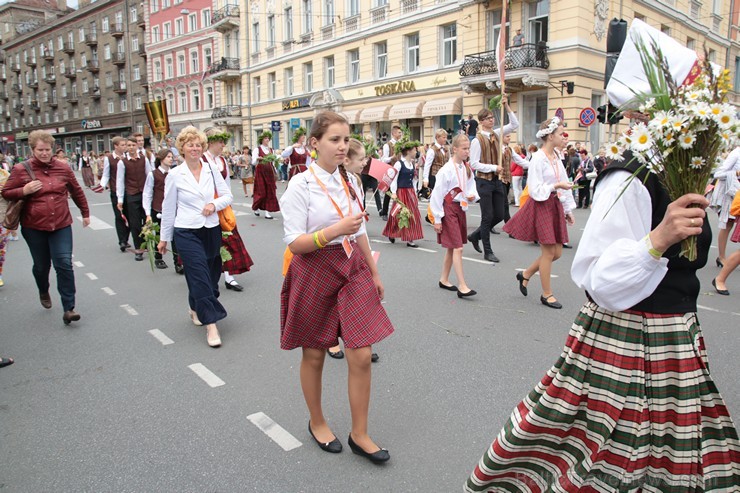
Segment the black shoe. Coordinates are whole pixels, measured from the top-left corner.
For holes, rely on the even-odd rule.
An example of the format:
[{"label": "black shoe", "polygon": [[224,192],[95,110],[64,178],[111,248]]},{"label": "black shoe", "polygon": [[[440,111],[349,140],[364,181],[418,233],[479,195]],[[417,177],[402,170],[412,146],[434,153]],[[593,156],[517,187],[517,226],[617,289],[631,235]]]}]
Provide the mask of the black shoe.
[{"label": "black shoe", "polygon": [[119,242],[119,248],[121,252],[125,252],[127,248],[127,243],[123,242]]},{"label": "black shoe", "polygon": [[385,214],[381,214],[380,216],[383,221],[387,221],[388,220],[388,216]]},{"label": "black shoe", "polygon": [[551,302],[547,301],[551,298],[555,298],[553,297],[555,296],[551,295],[546,298],[543,296],[540,297],[541,303],[551,308],[557,309],[561,309],[562,308],[562,304],[561,304],[557,301]]},{"label": "black shoe", "polygon": [[239,292],[243,291],[243,287],[240,285],[234,280],[230,281],[232,282],[225,282],[225,286],[227,290],[233,290]]},{"label": "black shoe", "polygon": [[480,247],[479,240],[474,238],[472,235],[468,235],[467,239],[472,245],[476,252],[481,253],[482,253],[482,251]]},{"label": "black shoe", "polygon": [[528,294],[527,285],[526,287],[523,283],[524,281],[528,281],[530,280],[524,277],[522,272],[518,272],[516,275],[516,278],[519,282],[519,288],[521,293],[525,296],[529,295]]},{"label": "black shoe", "polygon": [[495,255],[493,252],[488,253],[484,254],[484,260],[496,263],[500,262],[500,261]]},{"label": "black shoe", "polygon": [[718,294],[727,296],[731,294],[730,293],[727,289],[721,290],[716,286],[716,279],[713,279],[712,281],[712,285],[715,289]]},{"label": "black shoe", "polygon": [[350,448],[354,454],[359,455],[368,459],[372,462],[376,464],[380,464],[386,462],[390,459],[390,453],[385,449],[381,449],[371,454],[367,452],[354,442],[350,434],[348,438],[348,444]]},{"label": "black shoe", "polygon": [[341,443],[336,436],[333,441],[325,443],[319,442],[314,435],[311,429],[310,419],[308,425],[308,430],[311,436],[321,449],[327,452],[334,453],[340,453],[343,448]]},{"label": "black shoe", "polygon": [[716,259],[716,263],[717,267],[722,268],[724,267],[723,263],[718,256]]},{"label": "black shoe", "polygon": [[184,274],[184,268],[182,265],[175,263],[175,271],[176,273],[181,275]]},{"label": "black shoe", "polygon": [[80,315],[73,310],[69,310],[64,312],[63,317],[63,321],[65,325],[69,325],[72,321],[79,321],[81,317],[80,316]]},{"label": "black shoe", "polygon": [[160,259],[156,260],[155,261],[155,265],[157,269],[166,269],[169,267],[168,266],[164,260]]},{"label": "black shoe", "polygon": [[142,261],[144,260],[143,255],[143,253],[136,253],[135,256],[135,260],[138,261]]},{"label": "black shoe", "polygon": [[371,362],[374,363],[380,360],[378,353],[372,353],[371,358]]},{"label": "black shoe", "polygon": [[445,285],[440,280],[438,284],[441,289],[443,289],[451,291],[457,291],[457,287],[453,285]]},{"label": "black shoe", "polygon": [[390,238],[389,236],[389,240],[391,244],[394,244],[395,242],[395,238]]},{"label": "black shoe", "polygon": [[472,290],[472,289],[465,293],[462,293],[458,288],[457,293],[458,298],[462,298],[469,297],[476,295],[478,293],[474,290]]},{"label": "black shoe", "polygon": [[494,228],[491,228],[491,234],[499,235],[500,233],[499,231]]},{"label": "black shoe", "polygon": [[131,248],[131,244],[127,242],[125,244],[126,248]]},{"label": "black shoe", "polygon": [[407,247],[414,248],[419,248],[417,247],[419,246],[412,241],[406,243]]},{"label": "black shoe", "polygon": [[567,249],[571,249],[573,248],[572,245],[568,244],[569,243],[564,243],[563,246],[563,248]]},{"label": "black shoe", "polygon": [[332,352],[331,350],[327,350],[328,353],[331,358],[338,359],[343,359],[344,357],[344,353],[340,348],[340,350],[336,352]]}]

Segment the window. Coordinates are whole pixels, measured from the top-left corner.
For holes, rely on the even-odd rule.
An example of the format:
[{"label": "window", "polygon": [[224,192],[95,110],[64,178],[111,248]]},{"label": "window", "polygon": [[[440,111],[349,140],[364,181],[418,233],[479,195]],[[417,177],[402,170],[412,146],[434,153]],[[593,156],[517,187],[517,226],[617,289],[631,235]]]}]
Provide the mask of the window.
[{"label": "window", "polygon": [[120,54],[125,53],[125,43],[123,39],[122,38],[117,41],[117,54],[118,52]]},{"label": "window", "polygon": [[82,90],[83,94],[87,94],[89,91],[89,84],[87,79],[83,79],[82,82]]},{"label": "window", "polygon": [[348,51],[348,79],[350,83],[358,83],[360,76],[360,64],[359,49],[358,49]]},{"label": "window", "polygon": [[335,81],[335,72],[334,57],[330,56],[324,58],[324,84],[326,88],[330,88],[334,87]]},{"label": "window", "polygon": [[457,47],[456,28],[456,24],[452,24],[442,27],[442,43],[443,47],[442,54],[442,65],[447,66],[454,64],[457,59]]},{"label": "window", "polygon": [[[529,4],[529,43],[536,43],[548,40],[549,18],[549,14],[550,0],[539,0]],[[506,46],[508,47],[508,22],[507,25],[507,42]],[[500,19],[498,24],[501,24]]]},{"label": "window", "polygon": [[334,24],[334,19],[335,15],[334,8],[334,0],[324,0],[324,19],[323,26],[326,26]]},{"label": "window", "polygon": [[713,0],[712,5],[713,3],[712,13],[717,16],[720,16],[722,12],[722,1],[720,0]]},{"label": "window", "polygon": [[273,99],[277,98],[276,97],[276,76],[275,72],[273,72],[268,74],[268,98]]},{"label": "window", "polygon": [[[58,50],[63,50],[64,48],[64,41],[62,36],[60,35],[57,40]],[[16,63],[18,63],[18,58],[16,55]]]},{"label": "window", "polygon": [[686,44],[687,48],[692,49],[690,50],[695,50],[696,42],[694,39],[689,37],[688,39],[687,37],[687,42]]},{"label": "window", "polygon": [[152,29],[152,43],[156,43],[160,41],[160,30],[159,26],[153,26]]},{"label": "window", "polygon": [[291,67],[284,70],[285,92],[285,96],[292,96],[294,93],[294,77],[293,68]]},{"label": "window", "polygon": [[182,76],[186,75],[186,71],[185,56],[183,55],[178,55],[178,76]]},{"label": "window", "polygon": [[175,22],[175,35],[180,37],[183,33],[183,19],[176,19]]},{"label": "window", "polygon": [[166,40],[170,39],[171,35],[171,23],[168,22],[163,24],[163,39]]},{"label": "window", "polygon": [[375,65],[375,77],[379,79],[387,77],[387,42],[383,42],[381,43],[377,43],[374,47],[376,64]]},{"label": "window", "polygon": [[102,27],[101,29],[103,33],[105,33],[109,32],[109,18],[108,16],[104,16],[102,20]]},{"label": "window", "polygon": [[419,32],[405,36],[406,58],[406,73],[412,73],[419,70],[420,57],[419,36]]},{"label": "window", "polygon": [[130,17],[129,21],[132,22],[137,22],[138,20],[138,16],[137,7],[134,5],[130,7]]},{"label": "window", "polygon": [[123,13],[119,11],[115,13],[115,23],[117,28],[120,27],[122,27],[123,21]]},{"label": "window", "polygon": [[202,12],[202,26],[205,28],[210,26],[211,24],[211,14],[210,9],[203,9]]},{"label": "window", "polygon": [[139,110],[142,109],[142,97],[140,96],[136,96],[134,99],[134,108],[135,110]]},{"label": "window", "polygon": [[[492,27],[487,31],[488,37],[486,41],[487,43],[487,49],[492,51],[497,49],[499,40],[499,34],[501,30],[502,10],[498,10],[490,11],[488,14],[488,25]],[[505,26],[505,31],[504,35],[505,47],[509,48],[510,28],[510,22],[507,22]]]},{"label": "window", "polygon": [[254,102],[259,103],[261,100],[261,78],[259,77],[254,77],[253,80],[253,96]]},{"label": "window", "polygon": [[133,66],[132,71],[132,76],[134,81],[138,81],[141,77],[141,73],[139,65],[138,64]]},{"label": "window", "polygon": [[350,17],[355,16],[360,14],[360,0],[349,0],[349,11],[347,15]]},{"label": "window", "polygon": [[207,47],[203,49],[204,54],[204,66],[209,68],[212,63],[212,51],[210,47]]},{"label": "window", "polygon": [[187,95],[185,91],[180,91],[179,94],[179,106],[178,111],[182,113],[187,112]]},{"label": "window", "polygon": [[139,38],[137,37],[133,37],[131,41],[131,46],[132,52],[134,52],[138,51],[139,47]]},{"label": "window", "polygon": [[150,4],[152,13],[160,11],[159,10],[159,0],[151,0]]},{"label": "window", "polygon": [[168,111],[168,113],[172,113],[172,114],[176,113],[174,97],[174,95],[170,93],[171,94],[167,94],[166,99],[166,103]]},{"label": "window", "polygon": [[311,33],[313,30],[312,5],[312,0],[302,0],[303,33]]},{"label": "window", "polygon": [[198,52],[196,51],[192,51],[190,52],[191,72],[194,74],[199,72],[199,65]]},{"label": "window", "polygon": [[114,103],[112,99],[108,99],[107,101],[108,113],[111,114],[115,112],[115,108]]},{"label": "window", "polygon": [[252,25],[253,48],[253,53],[258,53],[260,50],[260,41],[259,26],[259,22],[254,22]]},{"label": "window", "polygon": [[171,57],[167,57],[165,61],[165,75],[166,79],[170,79],[173,78],[173,60]]},{"label": "window", "polygon": [[85,40],[85,29],[82,27],[81,26],[78,30],[78,41],[80,42],[84,42]]},{"label": "window", "polygon": [[284,41],[293,41],[293,24],[292,11],[292,7],[287,7],[284,11],[284,19],[285,23],[284,30]]},{"label": "window", "polygon": [[275,28],[275,15],[271,15],[267,17],[267,47],[270,48],[274,47],[276,42],[275,35],[276,37]]},{"label": "window", "polygon": [[189,30],[191,32],[195,31],[198,29],[197,24],[197,15],[195,14],[191,14],[188,16],[188,20]]},{"label": "window", "polygon": [[105,44],[104,47],[104,60],[110,60],[111,58],[111,48],[109,44]]},{"label": "window", "polygon": [[736,56],[735,63],[734,91],[736,92],[740,92],[740,56]]},{"label": "window", "polygon": [[670,36],[671,32],[670,26],[662,24],[660,27],[660,30],[661,32]]},{"label": "window", "polygon": [[212,87],[206,87],[205,92],[206,90],[206,99],[205,103],[206,105],[205,109],[212,109],[214,105],[214,92]]},{"label": "window", "polygon": [[192,111],[200,111],[200,93],[199,89],[195,88],[194,87],[191,91],[192,99]]},{"label": "window", "polygon": [[717,61],[717,52],[713,49],[709,49],[708,55],[707,59],[711,62],[716,63]]},{"label": "window", "polygon": [[162,79],[162,72],[161,61],[157,60],[154,63],[154,78],[155,82],[161,81]]},{"label": "window", "polygon": [[107,71],[105,75],[106,87],[111,87],[113,84],[112,77],[112,73]]},{"label": "window", "polygon": [[171,1],[169,0],[163,0],[162,3],[162,9],[165,9],[170,7],[171,5]]},{"label": "window", "polygon": [[303,74],[304,72],[303,91],[305,93],[309,93],[313,91],[313,66],[312,62],[304,64]]},{"label": "window", "polygon": [[127,104],[127,99],[125,96],[121,96],[120,99],[120,110],[123,112],[128,111]]}]

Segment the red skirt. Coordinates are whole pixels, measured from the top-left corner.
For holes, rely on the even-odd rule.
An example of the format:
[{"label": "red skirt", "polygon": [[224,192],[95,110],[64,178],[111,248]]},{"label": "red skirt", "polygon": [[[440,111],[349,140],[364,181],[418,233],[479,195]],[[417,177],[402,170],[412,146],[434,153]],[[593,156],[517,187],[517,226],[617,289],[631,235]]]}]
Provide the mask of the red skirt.
[{"label": "red skirt", "polygon": [[238,232],[236,226],[230,236],[222,237],[222,244],[231,255],[232,259],[223,263],[222,268],[222,272],[226,271],[233,275],[240,274],[249,271],[254,264],[244,245],[243,241]]},{"label": "red skirt", "polygon": [[731,241],[735,242],[740,243],[740,221],[736,221],[734,231],[731,237]]},{"label": "red skirt", "polygon": [[304,165],[292,165],[289,172],[289,178],[291,178],[297,174],[301,173],[307,170],[307,167]]},{"label": "red skirt", "polygon": [[458,202],[451,201],[451,202],[444,201],[443,205],[445,214],[442,220],[442,233],[437,235],[437,242],[444,248],[462,248],[467,242],[467,223],[466,214]]},{"label": "red skirt", "polygon": [[568,243],[568,235],[564,209],[557,195],[553,193],[546,201],[537,201],[530,198],[505,225],[503,230],[518,240],[529,242],[536,241],[545,245]]},{"label": "red skirt", "polygon": [[[414,189],[410,188],[398,188],[396,193],[399,200],[409,208],[411,215],[408,228],[399,229],[397,215],[390,214],[382,235],[391,238],[401,238],[402,241],[409,242],[424,238],[421,217],[418,206],[418,201]],[[390,210],[393,211],[394,203]]]},{"label": "red skirt", "polygon": [[257,164],[255,172],[255,176],[253,198],[252,209],[272,212],[276,212],[280,210],[276,191],[277,186],[275,180],[274,169],[271,164]]},{"label": "red skirt", "polygon": [[81,173],[83,180],[85,186],[89,188],[94,186],[95,182],[94,181],[94,177],[93,172],[91,167],[81,167]]},{"label": "red skirt", "polygon": [[357,348],[369,346],[384,339],[393,333],[394,329],[382,305],[367,265],[357,245],[353,243],[355,250],[351,257],[347,257],[341,245],[330,245],[320,250],[293,257],[282,287],[281,296],[281,348],[287,350],[299,347],[326,349],[337,345],[340,336],[347,348]]}]

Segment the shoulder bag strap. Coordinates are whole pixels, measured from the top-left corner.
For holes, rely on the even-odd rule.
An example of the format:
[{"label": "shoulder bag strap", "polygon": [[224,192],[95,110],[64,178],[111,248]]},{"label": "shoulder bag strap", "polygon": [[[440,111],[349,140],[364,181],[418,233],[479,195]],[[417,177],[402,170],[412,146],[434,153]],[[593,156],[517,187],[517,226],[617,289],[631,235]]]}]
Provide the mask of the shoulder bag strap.
[{"label": "shoulder bag strap", "polygon": [[22,164],[31,178],[32,180],[36,180],[35,174],[34,173],[28,161],[23,161]]}]

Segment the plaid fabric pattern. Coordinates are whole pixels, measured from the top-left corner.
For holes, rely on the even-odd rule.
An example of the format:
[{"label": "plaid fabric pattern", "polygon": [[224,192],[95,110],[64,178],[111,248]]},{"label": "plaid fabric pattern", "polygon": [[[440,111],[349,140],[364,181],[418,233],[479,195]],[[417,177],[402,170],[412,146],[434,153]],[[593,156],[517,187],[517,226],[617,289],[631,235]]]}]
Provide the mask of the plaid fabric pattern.
[{"label": "plaid fabric pattern", "polygon": [[529,242],[536,241],[546,245],[567,243],[569,239],[563,206],[555,193],[545,201],[528,200],[505,225],[503,230],[518,240]]},{"label": "plaid fabric pattern", "polygon": [[270,163],[260,164],[256,165],[252,209],[272,212],[276,212],[280,210],[276,192],[277,185],[275,179],[274,168]]},{"label": "plaid fabric pattern", "polygon": [[82,167],[80,171],[83,179],[84,185],[88,187],[91,187],[95,185],[93,172],[91,167]]},{"label": "plaid fabric pattern", "polygon": [[355,250],[351,257],[347,257],[341,245],[330,245],[321,250],[293,257],[282,287],[281,296],[281,348],[287,350],[302,347],[327,349],[338,344],[338,337],[342,337],[346,348],[358,348],[375,344],[392,334],[394,329],[381,303],[367,265],[357,245],[353,244]]},{"label": "plaid fabric pattern", "polygon": [[223,263],[221,272],[226,271],[233,275],[240,274],[249,271],[251,267],[254,263],[251,258],[236,227],[235,227],[230,236],[222,237],[222,244],[231,255],[232,259]]},{"label": "plaid fabric pattern", "polygon": [[400,229],[398,225],[398,219],[396,215],[390,214],[384,229],[382,235],[391,238],[401,238],[403,241],[408,242],[424,238],[420,212],[419,213],[418,202],[415,191],[411,188],[398,188],[396,194],[400,201],[408,207],[412,215],[409,221],[409,227]]},{"label": "plaid fabric pattern", "polygon": [[738,243],[740,243],[740,221],[735,222],[735,228],[733,233],[731,237],[731,241]]},{"label": "plaid fabric pattern", "polygon": [[695,313],[680,315],[661,315],[632,312],[610,312],[589,301],[583,306],[573,324],[560,358],[537,386],[517,407],[464,486],[465,492],[628,492],[663,493],[740,492],[740,446],[737,432],[710,374],[701,330]]},{"label": "plaid fabric pattern", "polygon": [[444,214],[442,221],[442,233],[437,235],[437,242],[444,248],[462,248],[467,242],[467,223],[466,214],[458,202],[444,200],[443,204]]}]

